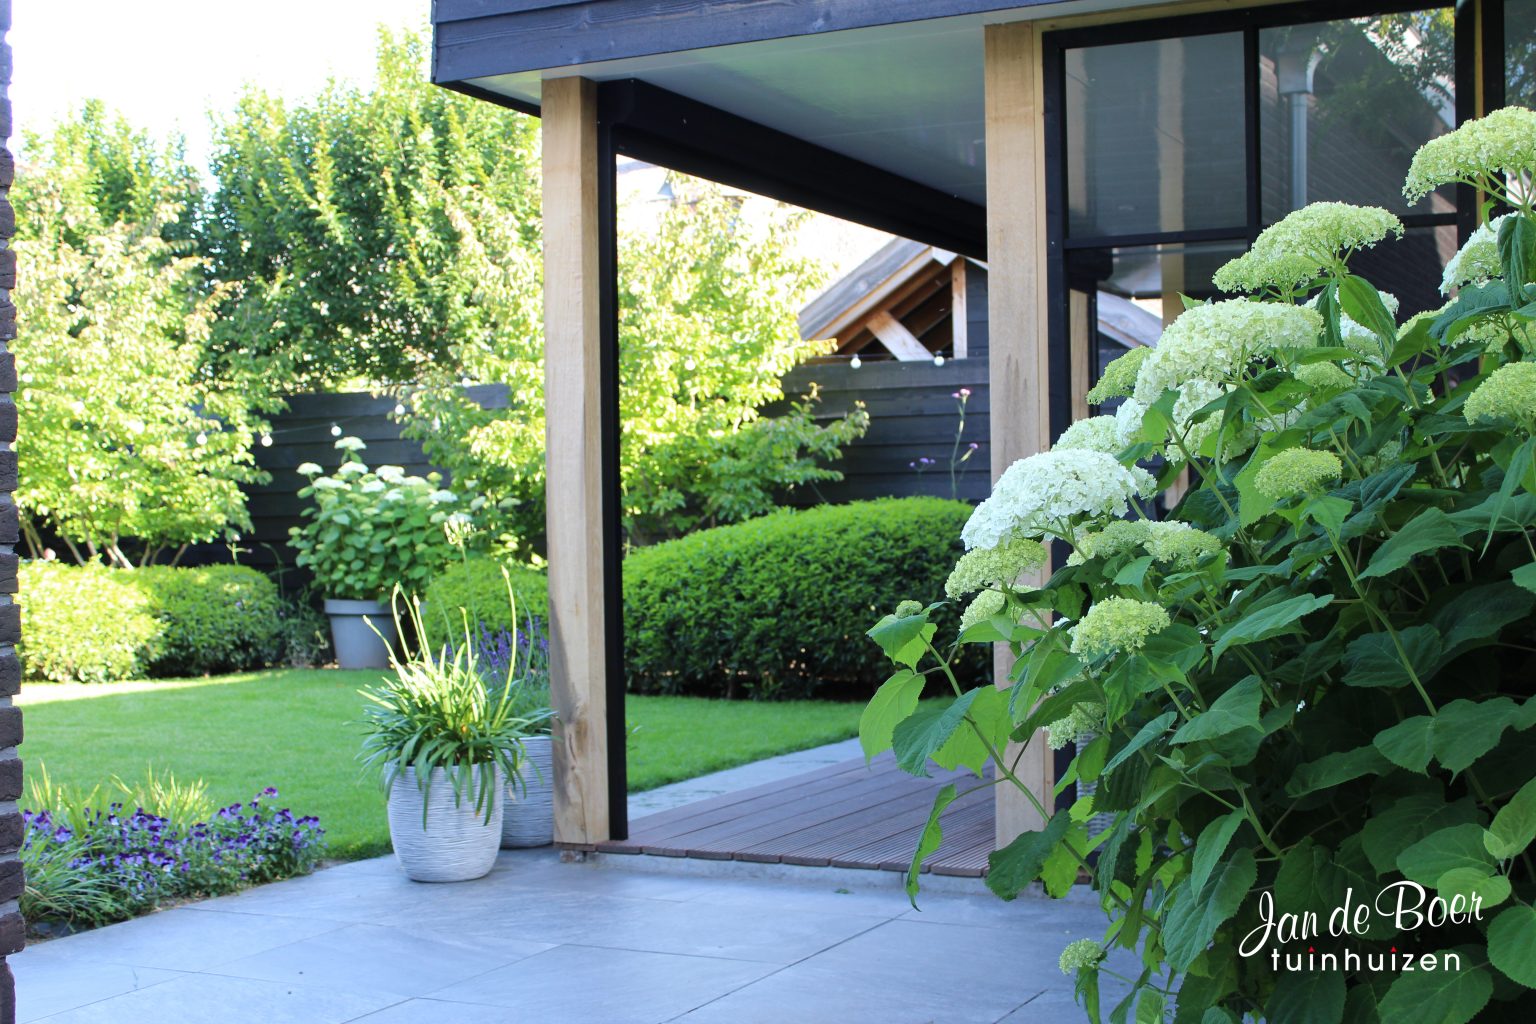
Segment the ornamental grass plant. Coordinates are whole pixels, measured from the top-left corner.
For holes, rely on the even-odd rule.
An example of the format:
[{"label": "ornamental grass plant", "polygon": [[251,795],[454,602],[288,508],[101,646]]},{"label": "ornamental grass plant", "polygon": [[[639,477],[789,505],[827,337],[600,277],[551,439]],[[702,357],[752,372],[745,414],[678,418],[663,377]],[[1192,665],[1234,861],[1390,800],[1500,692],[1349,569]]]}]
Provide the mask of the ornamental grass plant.
[{"label": "ornamental grass plant", "polygon": [[[1046,823],[992,854],[987,885],[1006,900],[1037,883],[1059,898],[1086,872],[1107,916],[1104,933],[1072,941],[1060,959],[1090,1020],[1455,1024],[1474,1020],[1536,1021],[1536,639],[1536,205],[1536,112],[1510,107],[1432,141],[1415,158],[1404,192],[1411,198],[1451,181],[1482,189],[1487,224],[1450,263],[1442,309],[1399,320],[1396,301],[1350,270],[1352,257],[1373,246],[1386,258],[1403,227],[1389,211],[1320,203],[1285,217],[1216,277],[1236,297],[1189,307],[1152,351],[1110,364],[1091,399],[1127,398],[1108,429],[1076,426],[1064,438],[1077,446],[1033,456],[1011,467],[961,532],[967,547],[949,596],[974,590],[959,635],[939,635],[936,606],[903,605],[869,631],[896,669],[864,711],[860,737],[870,755],[892,748],[904,769],[995,766],[995,784],[1019,787]],[[1008,743],[1078,747],[1056,790],[1077,798],[1059,809],[1027,789]],[[958,651],[1004,643],[1015,657],[1005,688],[961,686],[950,668]],[[1128,995],[1111,1007],[1099,996],[1110,950],[1132,950]],[[943,835],[938,815],[958,794],[953,784],[940,792],[912,863],[908,892]],[[1163,523],[1148,519],[1151,502],[1187,471],[1192,485]],[[1070,552],[1051,572],[1020,556],[1022,541],[1050,542]],[[952,684],[950,700],[917,704],[929,677]]]}]

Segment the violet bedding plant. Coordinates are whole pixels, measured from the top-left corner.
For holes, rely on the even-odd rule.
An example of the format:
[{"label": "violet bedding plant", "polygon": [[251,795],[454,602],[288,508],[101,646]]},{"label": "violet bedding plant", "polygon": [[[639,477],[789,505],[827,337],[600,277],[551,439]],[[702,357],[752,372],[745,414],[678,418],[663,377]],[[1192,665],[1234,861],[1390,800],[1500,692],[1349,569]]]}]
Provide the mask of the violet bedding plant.
[{"label": "violet bedding plant", "polygon": [[218,895],[312,871],[324,853],[324,830],[314,816],[295,816],[290,809],[274,805],[279,792],[269,786],[246,803],[230,804],[202,820],[193,820],[174,807],[168,816],[115,801],[104,806],[88,802],[58,804],[48,809],[23,811],[24,835],[21,858],[28,878],[20,908],[30,923],[59,923],[77,927],[102,925],[146,913],[172,901]]}]

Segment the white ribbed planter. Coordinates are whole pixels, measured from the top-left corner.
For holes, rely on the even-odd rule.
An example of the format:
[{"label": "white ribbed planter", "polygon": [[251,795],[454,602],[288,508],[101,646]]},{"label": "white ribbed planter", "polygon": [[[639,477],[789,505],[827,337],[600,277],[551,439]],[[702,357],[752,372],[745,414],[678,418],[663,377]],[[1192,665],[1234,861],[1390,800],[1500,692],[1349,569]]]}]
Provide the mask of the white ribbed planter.
[{"label": "white ribbed planter", "polygon": [[524,756],[520,766],[521,784],[509,783],[505,789],[504,812],[500,844],[502,848],[519,848],[543,846],[553,843],[553,774],[552,739],[548,736],[534,736],[523,740]]},{"label": "white ribbed planter", "polygon": [[412,880],[426,882],[449,882],[476,879],[488,873],[494,865],[500,843],[504,802],[500,797],[505,787],[504,775],[497,768],[492,811],[488,822],[468,789],[463,804],[456,803],[454,788],[445,768],[433,769],[426,808],[426,825],[423,829],[423,803],[414,768],[408,767],[392,782],[387,805],[391,839],[398,862]]}]

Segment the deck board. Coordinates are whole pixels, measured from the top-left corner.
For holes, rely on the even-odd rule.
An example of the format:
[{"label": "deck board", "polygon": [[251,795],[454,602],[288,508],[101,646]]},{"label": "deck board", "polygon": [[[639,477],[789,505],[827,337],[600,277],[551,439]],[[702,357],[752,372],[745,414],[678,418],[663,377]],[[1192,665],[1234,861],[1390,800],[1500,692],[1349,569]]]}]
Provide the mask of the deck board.
[{"label": "deck board", "polygon": [[994,801],[990,786],[967,793],[978,781],[965,770],[948,772],[935,768],[931,778],[914,777],[900,770],[888,752],[869,763],[856,759],[769,784],[708,799],[633,820],[628,840],[599,843],[600,852],[905,871],[938,791],[953,782],[963,794],[941,816],[945,839],[924,868],[939,874],[978,877],[984,873],[994,834]]}]

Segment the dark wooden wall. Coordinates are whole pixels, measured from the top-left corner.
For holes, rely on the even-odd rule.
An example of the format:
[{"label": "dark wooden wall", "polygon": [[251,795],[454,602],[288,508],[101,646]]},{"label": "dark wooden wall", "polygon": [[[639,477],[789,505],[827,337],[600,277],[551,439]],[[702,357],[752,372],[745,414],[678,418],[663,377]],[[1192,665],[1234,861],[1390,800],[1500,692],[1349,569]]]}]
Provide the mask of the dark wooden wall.
[{"label": "dark wooden wall", "polygon": [[14,980],[5,956],[19,952],[25,945],[25,925],[17,905],[25,883],[19,853],[23,835],[23,822],[16,802],[22,797],[22,763],[16,750],[22,739],[22,711],[11,700],[19,688],[21,673],[15,647],[20,638],[19,609],[14,600],[17,578],[18,515],[12,496],[18,478],[14,446],[17,424],[16,408],[11,397],[17,381],[13,356],[6,349],[16,335],[16,310],[10,299],[16,276],[16,260],[8,242],[14,234],[14,212],[8,197],[15,167],[6,143],[12,133],[11,109],[8,93],[12,64],[11,48],[5,36],[11,25],[11,1],[0,0],[0,443],[0,528],[0,808],[0,904],[0,1024],[14,1024],[16,1013]]},{"label": "dark wooden wall", "polygon": [[[867,361],[857,370],[845,363],[811,364],[794,369],[783,381],[788,395],[803,395],[814,381],[820,392],[817,418],[823,422],[844,415],[862,400],[872,420],[867,435],[847,447],[839,467],[846,479],[788,495],[788,503],[797,505],[923,494],[979,501],[989,493],[987,353],[988,343],[986,273],[973,263],[967,275],[969,357],[938,366],[925,362]],[[247,488],[254,530],[240,539],[241,561],[269,571],[293,566],[287,542],[289,527],[300,524],[304,503],[295,493],[304,483],[296,467],[309,461],[331,470],[343,461],[334,446],[337,436],[356,436],[367,442],[364,458],[368,465],[395,464],[416,475],[434,470],[418,442],[404,439],[391,414],[397,399],[363,394],[291,396],[288,410],[272,420],[273,445],[256,449],[257,464],[272,474],[269,483]],[[960,468],[952,491],[948,465],[961,421],[953,393],[970,388],[961,450],[975,441],[979,446]],[[472,397],[490,408],[505,403],[505,388],[486,384],[469,390]],[[227,548],[207,544],[191,555],[194,560],[228,560]],[[911,465],[925,457],[936,461],[920,474]]]}]

